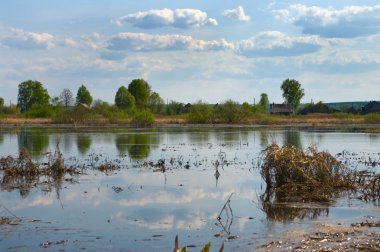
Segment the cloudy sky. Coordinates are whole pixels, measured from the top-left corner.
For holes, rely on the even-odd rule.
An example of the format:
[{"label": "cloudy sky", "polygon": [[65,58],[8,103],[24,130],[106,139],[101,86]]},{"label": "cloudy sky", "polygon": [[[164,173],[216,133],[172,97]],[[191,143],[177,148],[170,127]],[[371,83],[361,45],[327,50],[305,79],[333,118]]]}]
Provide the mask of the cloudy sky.
[{"label": "cloudy sky", "polygon": [[127,86],[133,78],[143,78],[166,100],[193,102],[200,99],[212,103],[220,102],[230,98],[237,101],[253,103],[254,99],[258,100],[261,92],[267,93],[271,102],[283,102],[280,84],[287,78],[297,79],[305,90],[304,103],[311,100],[327,102],[379,100],[380,82],[380,1],[324,1],[269,1],[167,0],[157,1],[139,0],[81,0],[77,1],[25,0],[13,0],[0,2],[0,95],[7,102],[16,103],[19,82],[31,79],[41,81],[51,96],[58,96],[64,88],[69,88],[75,95],[81,83],[86,85],[94,98],[113,103],[115,93],[121,85]]}]

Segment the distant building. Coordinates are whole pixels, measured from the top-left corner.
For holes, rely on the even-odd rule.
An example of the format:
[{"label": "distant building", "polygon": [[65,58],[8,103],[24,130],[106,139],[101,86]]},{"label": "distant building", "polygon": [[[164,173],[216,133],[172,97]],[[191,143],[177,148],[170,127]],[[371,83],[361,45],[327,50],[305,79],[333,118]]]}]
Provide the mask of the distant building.
[{"label": "distant building", "polygon": [[293,112],[291,108],[290,104],[279,104],[271,103],[270,106],[269,110],[270,114],[285,115],[291,115]]},{"label": "distant building", "polygon": [[380,113],[380,103],[376,101],[372,101],[370,102],[362,108],[362,112],[363,114],[374,113]]}]

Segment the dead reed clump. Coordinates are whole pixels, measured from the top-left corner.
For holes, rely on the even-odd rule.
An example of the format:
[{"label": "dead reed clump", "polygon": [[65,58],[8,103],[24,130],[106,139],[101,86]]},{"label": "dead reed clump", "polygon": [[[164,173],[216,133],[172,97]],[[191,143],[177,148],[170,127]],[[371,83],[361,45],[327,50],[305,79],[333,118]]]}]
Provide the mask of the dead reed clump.
[{"label": "dead reed clump", "polygon": [[[25,148],[21,149],[18,157],[7,156],[7,157],[0,158],[0,174],[1,178],[0,185],[2,189],[9,190],[19,189],[21,195],[26,197],[31,189],[41,184],[48,185],[48,187],[54,186],[59,189],[66,175],[78,175],[81,173],[78,169],[71,167],[65,165],[62,155],[57,144],[56,150],[52,153],[47,153],[48,162],[43,164],[33,161],[27,149]],[[47,179],[42,182],[40,178]]]},{"label": "dead reed clump", "polygon": [[294,146],[288,145],[281,147],[273,143],[263,151],[261,159],[262,163],[261,168],[261,174],[267,185],[267,190],[274,191],[278,200],[283,201],[306,201],[327,202],[331,200],[332,196],[343,189],[353,188],[353,183],[351,182],[348,169],[339,161],[326,151],[319,152],[315,146],[311,146],[305,151],[298,149]]},{"label": "dead reed clump", "polygon": [[108,175],[112,174],[121,169],[120,166],[115,164],[111,162],[108,162],[101,164],[94,169],[101,171],[100,172],[106,173],[104,174]]},{"label": "dead reed clump", "polygon": [[11,156],[4,157],[0,159],[0,170],[4,172],[4,177],[7,176],[12,176],[25,175],[31,177],[33,177],[39,174],[39,172],[38,165],[33,162],[30,156],[29,152],[26,148],[22,148],[19,153],[19,157],[15,158]]}]

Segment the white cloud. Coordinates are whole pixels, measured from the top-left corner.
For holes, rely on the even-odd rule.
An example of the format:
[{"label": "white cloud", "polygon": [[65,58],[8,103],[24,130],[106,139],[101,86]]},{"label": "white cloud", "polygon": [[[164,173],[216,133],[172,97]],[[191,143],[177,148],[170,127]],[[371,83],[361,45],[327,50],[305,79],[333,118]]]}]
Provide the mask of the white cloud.
[{"label": "white cloud", "polygon": [[232,9],[228,9],[223,11],[222,14],[224,16],[233,19],[241,21],[250,21],[250,16],[246,15],[243,7],[241,6],[236,7],[238,8]]},{"label": "white cloud", "polygon": [[129,23],[136,27],[146,29],[150,29],[162,27],[169,26],[180,28],[188,28],[199,27],[207,25],[215,26],[218,24],[216,20],[211,18],[207,18],[207,13],[197,9],[177,9],[173,10],[165,8],[165,9],[156,10],[156,9],[129,14],[125,16],[120,17],[116,19],[115,23],[120,26],[124,25],[125,23]]},{"label": "white cloud", "polygon": [[300,4],[289,5],[288,9],[280,9],[272,11],[276,18],[296,25],[302,28],[302,29],[305,34],[317,34],[326,37],[344,37],[349,38],[379,33],[380,31],[380,5],[370,6],[347,6],[342,9],[326,8],[315,6],[310,7]]},{"label": "white cloud", "polygon": [[55,43],[55,37],[48,33],[41,33],[29,32],[19,29],[11,28],[9,35],[2,38],[1,43],[6,46],[22,50],[38,50],[49,49],[55,46],[54,41]]},{"label": "white cloud", "polygon": [[338,43],[342,43],[344,40],[336,39],[325,39],[318,36],[290,36],[285,34],[278,31],[268,31],[266,32],[262,32],[251,38],[238,42],[237,46],[239,53],[245,56],[250,57],[262,57],[285,56],[295,56],[319,51],[322,47],[327,46]]},{"label": "white cloud", "polygon": [[210,50],[218,50],[233,49],[234,47],[233,43],[231,43],[223,39],[219,40],[213,40],[209,41],[201,40],[196,40],[190,36],[182,35],[154,35],[142,33],[127,33],[121,33],[114,37],[108,40],[108,49],[115,51],[164,51],[187,50],[197,50],[201,51]]}]

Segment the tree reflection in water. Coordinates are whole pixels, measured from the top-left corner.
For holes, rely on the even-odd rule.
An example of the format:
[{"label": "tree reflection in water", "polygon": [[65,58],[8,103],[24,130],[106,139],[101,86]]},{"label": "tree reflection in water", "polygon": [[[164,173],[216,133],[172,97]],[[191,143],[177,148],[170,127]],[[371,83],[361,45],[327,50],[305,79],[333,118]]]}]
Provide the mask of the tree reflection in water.
[{"label": "tree reflection in water", "polygon": [[293,221],[296,219],[302,220],[305,219],[312,220],[316,219],[321,216],[329,216],[329,209],[327,205],[319,204],[315,206],[306,206],[305,204],[301,203],[287,202],[281,194],[277,193],[273,190],[267,189],[260,197],[260,207],[266,215],[268,220],[273,221],[281,221],[279,222]]},{"label": "tree reflection in water", "polygon": [[79,153],[83,156],[85,156],[87,154],[91,147],[92,141],[91,136],[81,133],[77,135],[77,146]]},{"label": "tree reflection in water", "polygon": [[147,158],[149,155],[152,147],[159,145],[159,139],[156,135],[149,133],[143,133],[121,134],[116,135],[116,146],[119,152],[119,155],[123,156],[127,154],[134,160],[139,160]]},{"label": "tree reflection in water", "polygon": [[23,128],[25,129],[21,129],[18,133],[18,144],[20,152],[23,148],[26,148],[29,152],[32,158],[39,158],[43,157],[43,154],[47,151],[49,144],[49,134],[40,130],[27,129]]},{"label": "tree reflection in water", "polygon": [[301,149],[302,151],[302,146],[301,139],[300,130],[296,129],[289,129],[284,131],[284,145],[290,145],[294,146],[298,149]]}]

